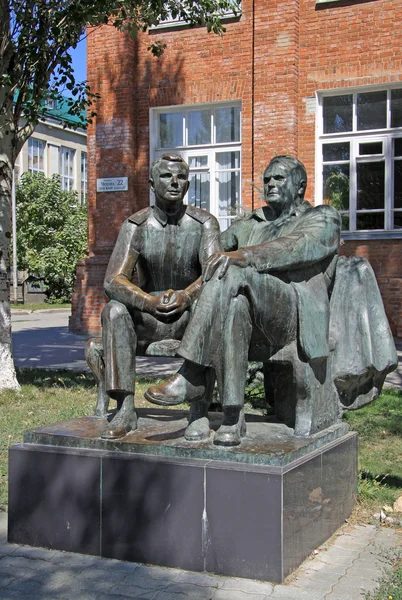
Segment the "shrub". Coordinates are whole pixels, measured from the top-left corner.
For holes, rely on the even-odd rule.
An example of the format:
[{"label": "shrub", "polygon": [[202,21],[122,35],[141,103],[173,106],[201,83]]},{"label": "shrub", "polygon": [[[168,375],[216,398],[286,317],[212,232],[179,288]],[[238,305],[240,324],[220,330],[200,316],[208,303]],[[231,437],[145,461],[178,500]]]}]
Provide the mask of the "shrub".
[{"label": "shrub", "polygon": [[28,270],[30,274],[41,277],[45,282],[48,301],[53,303],[70,302],[73,291],[76,263],[82,257],[87,246],[87,208],[79,205],[76,192],[62,191],[60,185],[60,178],[57,174],[48,179],[41,173],[24,173],[16,189],[17,229],[17,262],[19,270]]}]

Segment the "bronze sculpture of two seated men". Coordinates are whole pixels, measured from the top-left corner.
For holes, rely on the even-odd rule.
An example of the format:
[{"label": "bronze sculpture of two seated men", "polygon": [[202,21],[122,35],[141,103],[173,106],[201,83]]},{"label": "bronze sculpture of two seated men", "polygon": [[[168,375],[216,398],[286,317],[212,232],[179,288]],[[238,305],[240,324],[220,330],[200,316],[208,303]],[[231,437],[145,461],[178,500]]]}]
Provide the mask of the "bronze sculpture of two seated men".
[{"label": "bronze sculpture of two seated men", "polygon": [[[385,377],[396,365],[395,349],[374,276],[367,261],[338,259],[341,221],[339,213],[329,205],[313,206],[304,200],[308,177],[304,165],[292,156],[275,156],[264,171],[264,194],[265,206],[236,221],[221,235],[217,220],[208,212],[182,203],[188,188],[189,167],[178,154],[165,154],[152,164],[150,182],[155,195],[155,205],[133,214],[123,224],[109,263],[105,279],[105,291],[110,300],[102,314],[102,345],[89,341],[87,359],[99,382],[99,396],[95,414],[105,418],[110,397],[117,401],[117,413],[102,434],[104,439],[119,439],[138,426],[134,403],[135,355],[146,353],[152,343],[162,340],[177,340],[177,354],[185,359],[179,371],[160,385],[151,386],[144,395],[152,403],[164,406],[190,402],[189,424],[185,432],[187,441],[206,441],[210,436],[208,410],[215,378],[223,410],[223,421],[213,438],[213,444],[231,447],[239,444],[246,431],[244,411],[244,391],[249,358],[263,362],[265,377],[269,379],[271,366],[282,362],[289,366],[289,375],[280,382],[284,399],[274,400],[277,417],[293,428],[295,435],[310,436],[337,422],[344,408],[357,408],[378,395]],[[356,327],[363,351],[345,366],[345,339],[355,338]],[[362,328],[359,311],[368,311],[361,301],[361,285],[375,303],[375,309]],[[345,279],[355,281],[351,311],[341,307]],[[101,349],[101,358],[95,361],[96,347]],[[132,283],[136,271],[139,284]]]}]

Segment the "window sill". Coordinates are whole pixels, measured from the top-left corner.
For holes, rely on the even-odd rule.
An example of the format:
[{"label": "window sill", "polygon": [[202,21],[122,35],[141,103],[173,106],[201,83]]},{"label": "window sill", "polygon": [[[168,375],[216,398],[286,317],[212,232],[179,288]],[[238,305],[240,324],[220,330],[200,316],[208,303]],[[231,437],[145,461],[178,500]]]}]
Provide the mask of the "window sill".
[{"label": "window sill", "polygon": [[397,230],[393,231],[380,231],[348,232],[341,232],[341,239],[345,241],[354,240],[363,240],[390,239],[402,239],[402,230]]}]

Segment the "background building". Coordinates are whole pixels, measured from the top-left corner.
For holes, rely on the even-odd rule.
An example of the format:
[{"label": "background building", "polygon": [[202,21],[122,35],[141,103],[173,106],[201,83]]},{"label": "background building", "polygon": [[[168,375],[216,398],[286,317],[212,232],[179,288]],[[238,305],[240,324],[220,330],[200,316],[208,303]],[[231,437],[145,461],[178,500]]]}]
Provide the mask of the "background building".
[{"label": "background building", "polygon": [[[227,19],[227,33],[221,38],[173,21],[139,36],[135,41],[109,27],[93,30],[88,38],[88,77],[91,87],[102,95],[97,107],[98,116],[88,130],[90,177],[88,183],[89,228],[89,255],[79,266],[70,327],[77,331],[98,331],[99,315],[105,301],[102,286],[105,269],[120,226],[126,217],[152,202],[148,188],[149,162],[169,148],[184,154],[191,167],[191,183],[188,200],[215,213],[224,229],[240,206],[251,210],[261,205],[260,183],[263,169],[274,154],[293,153],[306,165],[309,179],[307,198],[311,203],[332,203],[343,213],[343,253],[366,256],[374,267],[394,335],[402,336],[402,4],[399,0],[243,0],[241,15]],[[97,178],[128,177],[128,191],[96,192]],[[146,51],[150,38],[167,42],[167,51],[159,60]]]},{"label": "background building", "polygon": [[83,128],[73,129],[80,123],[79,118],[68,114],[68,106],[65,98],[61,97],[57,101],[53,100],[47,101],[45,118],[40,121],[31,137],[26,142],[17,158],[14,171],[17,180],[23,172],[42,172],[47,178],[55,174],[60,174],[62,190],[76,190],[80,203],[85,203],[87,195],[87,134]]}]

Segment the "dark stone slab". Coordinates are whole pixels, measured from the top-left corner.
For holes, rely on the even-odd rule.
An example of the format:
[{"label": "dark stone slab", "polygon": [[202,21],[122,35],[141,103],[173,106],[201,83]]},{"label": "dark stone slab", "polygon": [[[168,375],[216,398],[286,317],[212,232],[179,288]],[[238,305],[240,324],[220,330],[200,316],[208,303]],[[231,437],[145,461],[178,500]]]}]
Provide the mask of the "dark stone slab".
[{"label": "dark stone slab", "polygon": [[64,451],[60,453],[49,452],[45,449],[17,446],[9,449],[9,487],[8,540],[11,542],[95,555],[100,554],[100,456],[89,456]]},{"label": "dark stone slab", "polygon": [[[294,439],[285,426],[254,421],[250,423],[251,437],[247,443],[252,456],[261,462],[247,462],[244,449],[215,449],[211,443],[200,445],[185,442],[178,436],[185,421],[185,415],[178,421],[174,412],[155,411],[143,417],[143,430],[128,436],[121,442],[107,442],[96,437],[103,425],[102,420],[87,418],[37,429],[26,434],[26,443],[10,448],[9,522],[9,540],[13,542],[93,554],[114,558],[219,574],[280,582],[305,559],[311,551],[331,536],[350,514],[356,493],[357,471],[357,435],[350,433],[336,438],[340,431],[329,432],[330,441]],[[254,442],[265,434],[266,438],[261,450]],[[167,447],[173,456],[164,455]]]},{"label": "dark stone slab", "polygon": [[278,582],[282,580],[282,526],[281,515],[282,493],[282,476],[278,474],[271,474],[233,469],[217,468],[211,467],[206,471],[206,513],[208,517],[208,532],[206,548],[206,570],[217,574]]},{"label": "dark stone slab", "polygon": [[158,460],[141,460],[141,457],[121,455],[105,457],[102,462],[102,556],[136,562],[148,563],[197,571],[202,571],[204,567],[202,547],[200,542],[202,535],[202,526],[204,474],[203,466],[168,463]]},{"label": "dark stone slab", "polygon": [[350,435],[340,444],[329,444],[327,449],[313,458],[288,471],[283,478],[283,509],[284,569],[284,577],[291,573],[310,553],[332,535],[336,530],[351,514],[357,494],[357,435]]},{"label": "dark stone slab", "polygon": [[345,424],[337,424],[315,435],[306,438],[295,437],[292,429],[281,423],[256,415],[246,415],[247,425],[247,436],[238,447],[224,448],[213,445],[213,436],[216,429],[221,425],[222,413],[210,413],[212,432],[209,440],[202,442],[189,442],[184,439],[184,431],[187,425],[188,411],[148,409],[138,409],[139,421],[138,430],[129,433],[124,439],[110,441],[101,439],[100,435],[106,425],[106,420],[94,417],[84,417],[56,424],[38,428],[25,432],[24,441],[30,443],[103,450],[118,449],[121,453],[147,454],[177,458],[193,458],[232,461],[238,463],[254,464],[274,466],[284,466],[296,459],[302,457],[347,433],[349,427]]}]

